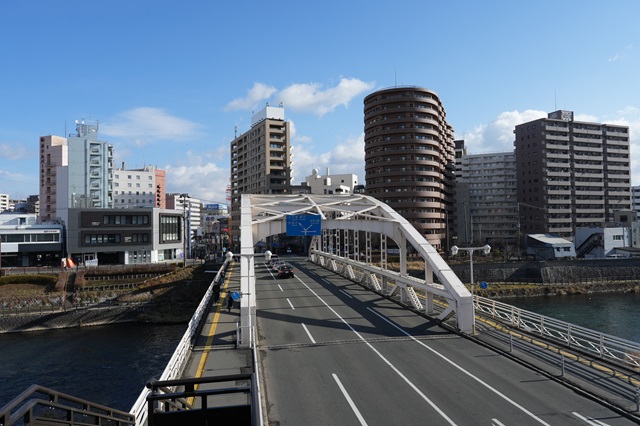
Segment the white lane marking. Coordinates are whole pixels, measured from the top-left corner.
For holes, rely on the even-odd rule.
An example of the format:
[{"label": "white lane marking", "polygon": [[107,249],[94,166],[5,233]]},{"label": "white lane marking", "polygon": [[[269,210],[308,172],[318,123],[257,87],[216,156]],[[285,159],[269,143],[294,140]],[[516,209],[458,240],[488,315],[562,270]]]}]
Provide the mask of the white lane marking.
[{"label": "white lane marking", "polygon": [[549,426],[550,425],[505,395],[490,385],[455,363],[413,336],[380,314],[370,308],[366,308],[371,312],[410,338],[417,343],[421,345],[457,369],[478,382],[505,400],[521,410],[535,420],[542,424]]},{"label": "white lane marking", "polygon": [[353,297],[343,290],[338,290],[345,295],[350,298],[354,298]]},{"label": "white lane marking", "polygon": [[492,426],[506,426],[498,420],[494,418],[495,419],[491,419],[492,423]]},{"label": "white lane marking", "polygon": [[292,310],[295,310],[295,308],[289,299],[288,297],[287,299],[286,299],[290,306]]},{"label": "white lane marking", "polygon": [[316,342],[311,334],[304,323],[300,323],[302,324],[302,326],[308,335],[313,344],[316,344]]},{"label": "white lane marking", "polygon": [[344,319],[312,289],[298,277],[295,277],[315,296],[337,317],[361,340],[399,376],[425,401],[439,414],[451,425],[457,425],[448,416],[415,385],[405,376],[388,360],[365,339]]},{"label": "white lane marking", "polygon": [[281,292],[283,292],[284,291],[280,284],[278,284],[278,286]]},{"label": "white lane marking", "polygon": [[322,282],[323,281],[328,284],[332,284],[331,282],[324,278],[322,278]]},{"label": "white lane marking", "polygon": [[608,426],[607,424],[596,419],[590,417],[586,417],[576,412],[572,412],[573,415],[584,421],[589,425],[596,426]]},{"label": "white lane marking", "polygon": [[366,426],[367,424],[360,412],[353,401],[344,387],[338,377],[334,372],[332,375],[349,404],[360,422],[361,425]]}]

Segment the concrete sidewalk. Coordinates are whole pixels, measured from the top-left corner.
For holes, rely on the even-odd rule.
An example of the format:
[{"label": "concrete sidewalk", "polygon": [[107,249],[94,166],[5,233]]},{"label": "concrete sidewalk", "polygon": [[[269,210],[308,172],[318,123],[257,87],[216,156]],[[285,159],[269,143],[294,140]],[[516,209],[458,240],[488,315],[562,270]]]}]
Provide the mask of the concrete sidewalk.
[{"label": "concrete sidewalk", "polygon": [[[251,349],[236,349],[236,343],[237,327],[240,316],[239,301],[234,301],[232,310],[228,312],[225,298],[231,292],[240,291],[240,263],[231,263],[228,268],[225,279],[221,287],[220,297],[217,303],[211,302],[202,328],[199,335],[195,340],[187,366],[183,374],[183,378],[215,377],[236,374],[253,373],[253,357]],[[219,406],[240,405],[250,403],[248,396],[240,393],[216,396],[214,401],[210,401],[211,406]],[[213,385],[202,385],[199,389],[212,389],[226,386],[222,383]]]}]

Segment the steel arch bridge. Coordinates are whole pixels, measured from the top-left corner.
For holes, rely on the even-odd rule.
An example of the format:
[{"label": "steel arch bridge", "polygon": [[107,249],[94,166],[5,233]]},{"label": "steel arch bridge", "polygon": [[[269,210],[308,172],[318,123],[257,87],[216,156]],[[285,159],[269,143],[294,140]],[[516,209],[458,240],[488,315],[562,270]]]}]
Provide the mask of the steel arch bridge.
[{"label": "steel arch bridge", "polygon": [[[441,320],[454,316],[457,329],[462,332],[471,333],[475,324],[472,296],[441,256],[409,222],[387,205],[369,196],[357,194],[345,195],[270,195],[246,194],[241,196],[240,251],[241,317],[238,340],[239,347],[252,347],[256,321],[255,274],[255,258],[265,255],[254,251],[255,244],[269,236],[286,233],[286,217],[293,215],[315,215],[321,219],[321,235],[313,235],[309,248],[309,259],[316,263],[389,296],[399,294],[403,302],[410,303],[413,307]],[[409,254],[424,263],[424,279],[416,278],[407,274],[407,259]],[[399,255],[399,268],[388,270],[388,253],[390,249]],[[446,307],[437,313],[434,308],[434,296],[443,301]],[[424,306],[418,294],[422,293],[425,302]]]}]

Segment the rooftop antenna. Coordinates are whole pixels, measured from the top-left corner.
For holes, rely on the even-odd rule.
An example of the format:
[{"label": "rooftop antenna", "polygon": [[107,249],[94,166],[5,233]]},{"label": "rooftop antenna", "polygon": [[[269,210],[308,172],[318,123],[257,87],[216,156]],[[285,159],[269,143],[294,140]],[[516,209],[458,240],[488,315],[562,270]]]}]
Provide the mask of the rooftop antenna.
[{"label": "rooftop antenna", "polygon": [[237,138],[237,126],[234,126],[234,138]]}]

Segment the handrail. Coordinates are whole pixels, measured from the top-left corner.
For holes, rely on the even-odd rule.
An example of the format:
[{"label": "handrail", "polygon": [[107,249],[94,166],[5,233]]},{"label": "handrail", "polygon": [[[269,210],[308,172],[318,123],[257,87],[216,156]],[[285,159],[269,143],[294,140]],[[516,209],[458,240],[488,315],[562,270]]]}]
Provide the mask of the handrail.
[{"label": "handrail", "polygon": [[33,385],[15,398],[0,411],[0,426],[10,426],[16,424],[23,424],[25,417],[35,421],[42,407],[54,412],[58,412],[61,418],[56,420],[61,424],[79,424],[74,422],[79,417],[93,417],[99,420],[98,424],[107,424],[134,426],[134,416],[130,413],[114,409],[63,393],[38,385]]},{"label": "handrail", "polygon": [[[187,329],[177,346],[173,354],[159,380],[162,381],[174,380],[181,374],[188,358],[191,349],[192,339],[197,332],[202,318],[207,312],[208,305],[213,293],[214,286],[219,283],[223,276],[230,261],[226,258],[223,264],[212,281],[208,289],[188,324]],[[146,400],[149,390],[145,387],[141,392],[129,413],[134,414],[136,426],[146,425],[148,412]]]},{"label": "handrail", "polygon": [[599,359],[605,360],[614,364],[640,372],[640,343],[634,342],[542,315],[521,309],[511,305],[482,297],[474,296],[476,313],[486,316],[531,334],[535,334],[556,342],[567,347],[582,351]]}]

